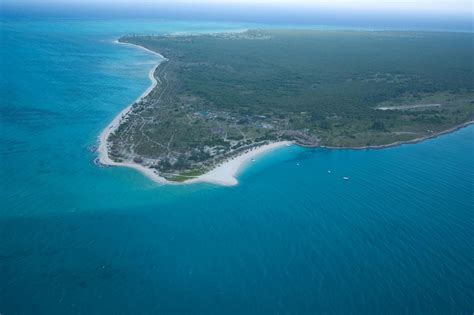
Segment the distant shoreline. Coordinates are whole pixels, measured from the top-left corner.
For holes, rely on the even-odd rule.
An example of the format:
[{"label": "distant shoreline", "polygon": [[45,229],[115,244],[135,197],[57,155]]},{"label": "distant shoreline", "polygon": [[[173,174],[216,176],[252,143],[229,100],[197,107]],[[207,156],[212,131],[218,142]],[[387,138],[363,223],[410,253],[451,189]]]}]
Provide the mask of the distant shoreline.
[{"label": "distant shoreline", "polygon": [[414,139],[403,141],[397,141],[389,144],[381,145],[366,146],[356,147],[346,146],[342,147],[326,146],[316,146],[312,148],[322,148],[334,150],[377,150],[394,147],[406,144],[413,144],[421,142],[427,140],[439,137],[440,136],[454,132],[458,130],[466,127],[474,123],[474,121],[471,120],[460,125],[453,127],[449,129]]},{"label": "distant shoreline", "polygon": [[474,123],[474,121],[469,121],[444,131],[439,132],[410,140],[402,141],[397,141],[389,144],[381,145],[354,147],[347,146],[345,147],[323,146],[319,145],[315,146],[306,146],[290,141],[282,141],[274,142],[257,147],[233,157],[218,165],[204,174],[194,177],[190,176],[189,179],[182,182],[171,181],[159,175],[158,171],[153,169],[131,161],[123,162],[115,162],[109,156],[109,144],[107,140],[111,133],[115,131],[121,123],[123,118],[128,114],[134,104],[147,96],[158,84],[154,74],[157,68],[166,58],[158,53],[141,46],[129,43],[123,43],[117,40],[113,41],[118,44],[129,45],[160,57],[162,60],[152,67],[148,74],[151,84],[135,101],[120,112],[107,126],[101,133],[98,140],[99,142],[97,150],[99,156],[98,160],[101,164],[111,166],[120,166],[134,169],[140,172],[153,181],[160,184],[173,184],[177,185],[188,184],[203,182],[226,186],[238,185],[237,175],[244,165],[257,156],[266,153],[283,146],[289,146],[293,144],[303,147],[312,148],[322,148],[334,150],[375,150],[393,147],[405,144],[411,144],[416,143],[456,131],[469,125]]}]

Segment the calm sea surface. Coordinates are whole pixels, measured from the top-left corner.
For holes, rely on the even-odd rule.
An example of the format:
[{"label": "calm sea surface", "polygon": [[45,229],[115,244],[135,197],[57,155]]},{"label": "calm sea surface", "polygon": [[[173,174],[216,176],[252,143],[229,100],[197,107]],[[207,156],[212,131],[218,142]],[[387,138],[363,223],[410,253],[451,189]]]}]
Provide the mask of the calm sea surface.
[{"label": "calm sea surface", "polygon": [[98,168],[93,163],[96,154],[89,151],[100,132],[117,113],[143,92],[149,84],[147,73],[157,59],[140,50],[112,43],[120,35],[131,33],[203,32],[242,29],[249,25],[129,20],[58,20],[3,20],[0,28],[0,314],[137,314],[174,312],[220,314],[235,312],[248,313],[374,313],[473,314],[474,303],[474,126],[423,143],[376,151],[336,151],[290,147],[258,159],[239,176],[240,185],[229,188],[203,184],[183,186],[158,186],[132,170],[120,168]]}]

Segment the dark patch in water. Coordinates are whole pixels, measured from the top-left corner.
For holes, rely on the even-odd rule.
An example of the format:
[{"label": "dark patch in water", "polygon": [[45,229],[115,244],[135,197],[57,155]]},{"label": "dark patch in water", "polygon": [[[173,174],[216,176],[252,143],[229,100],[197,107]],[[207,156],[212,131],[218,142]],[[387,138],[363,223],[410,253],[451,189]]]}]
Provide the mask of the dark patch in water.
[{"label": "dark patch in water", "polygon": [[59,113],[44,109],[29,107],[16,107],[9,106],[5,107],[0,107],[0,122],[16,124],[23,125],[46,125],[45,120],[53,119],[57,119],[62,116]]}]

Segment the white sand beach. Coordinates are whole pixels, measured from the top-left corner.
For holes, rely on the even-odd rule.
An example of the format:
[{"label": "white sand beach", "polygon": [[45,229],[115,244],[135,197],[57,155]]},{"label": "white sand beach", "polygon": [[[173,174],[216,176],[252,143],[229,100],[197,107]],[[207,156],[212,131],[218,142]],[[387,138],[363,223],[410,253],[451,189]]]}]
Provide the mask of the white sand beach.
[{"label": "white sand beach", "polygon": [[257,147],[247,152],[237,156],[227,161],[208,172],[194,179],[187,181],[187,183],[200,182],[205,182],[228,186],[237,185],[238,183],[237,177],[239,170],[249,162],[258,156],[269,152],[277,148],[278,148],[292,144],[288,141],[280,141]]},{"label": "white sand beach", "polygon": [[[142,95],[133,103],[128,106],[118,114],[106,128],[102,132],[99,137],[99,142],[97,150],[98,154],[99,162],[104,165],[128,167],[136,170],[140,172],[150,179],[161,184],[187,184],[200,182],[204,182],[221,185],[230,186],[238,184],[237,176],[238,172],[245,164],[253,159],[257,156],[273,150],[280,147],[290,145],[292,142],[286,141],[276,142],[261,146],[237,156],[219,165],[209,172],[195,178],[191,178],[183,183],[177,183],[169,181],[159,175],[157,171],[139,164],[132,162],[116,162],[111,159],[108,154],[108,145],[107,140],[110,134],[116,130],[120,124],[122,118],[126,116],[131,109],[133,104],[145,97],[156,87],[158,83],[154,76],[154,73],[159,64],[158,62],[149,72],[148,77],[152,83]],[[166,59],[161,55],[145,48],[141,46],[115,41],[116,43],[129,45],[141,49],[158,56],[164,60]]]},{"label": "white sand beach", "polygon": [[[116,162],[111,159],[108,154],[108,145],[107,140],[110,134],[116,130],[120,124],[122,118],[126,116],[131,109],[133,104],[145,97],[157,86],[158,82],[154,77],[154,73],[159,64],[159,62],[149,71],[148,76],[152,83],[140,96],[139,98],[120,112],[102,132],[99,137],[99,142],[97,150],[99,157],[99,162],[104,165],[129,167],[139,171],[152,180],[159,183],[167,183],[167,180],[161,177],[153,170],[132,162]],[[164,60],[165,58],[159,54],[143,47],[131,44],[115,41],[115,43],[129,45],[141,49],[158,56]]]}]

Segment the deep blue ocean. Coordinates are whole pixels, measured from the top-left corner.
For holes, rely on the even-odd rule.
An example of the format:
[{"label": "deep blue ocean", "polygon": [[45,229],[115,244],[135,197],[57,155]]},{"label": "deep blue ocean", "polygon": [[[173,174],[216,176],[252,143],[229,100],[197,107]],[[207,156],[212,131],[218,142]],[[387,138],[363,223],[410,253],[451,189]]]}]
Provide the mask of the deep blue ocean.
[{"label": "deep blue ocean", "polygon": [[119,36],[130,33],[206,32],[244,29],[250,25],[182,21],[51,19],[4,19],[0,26],[0,314],[160,314],[175,313],[204,314],[253,313],[311,314],[322,313],[347,314],[473,314],[474,307],[474,126],[421,143],[380,150],[364,151],[286,148],[260,158],[241,172],[238,187],[221,187],[205,184],[178,186],[158,186],[133,170],[121,168],[100,168],[94,165],[95,153],[90,151],[100,132],[117,113],[140,95],[149,84],[147,73],[156,61],[154,57],[140,50],[112,43]]}]

